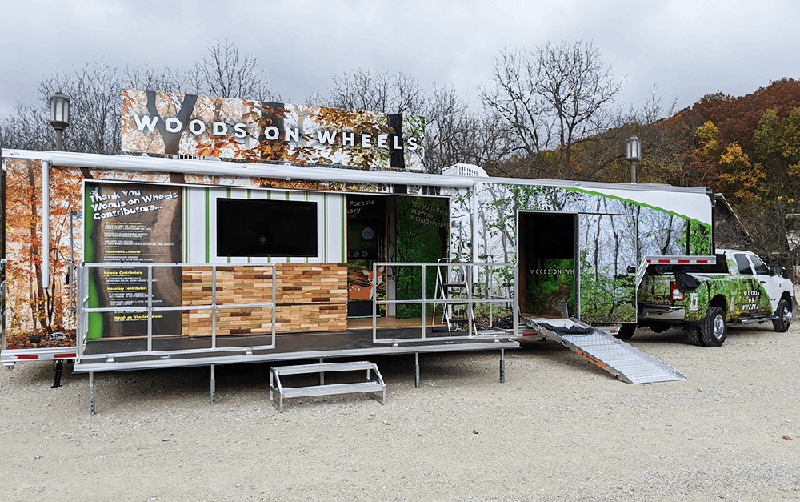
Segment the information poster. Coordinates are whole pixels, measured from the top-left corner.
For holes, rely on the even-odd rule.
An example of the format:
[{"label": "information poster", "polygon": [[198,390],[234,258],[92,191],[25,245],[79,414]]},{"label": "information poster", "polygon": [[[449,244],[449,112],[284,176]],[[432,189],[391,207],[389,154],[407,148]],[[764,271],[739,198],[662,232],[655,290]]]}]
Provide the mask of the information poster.
[{"label": "information poster", "polygon": [[[182,188],[166,185],[126,183],[96,183],[86,182],[85,187],[85,261],[95,263],[123,263],[131,266],[95,268],[91,272],[89,298],[90,307],[114,307],[120,309],[113,312],[93,313],[89,321],[89,338],[147,336],[147,312],[126,311],[124,307],[146,307],[152,296],[152,307],[181,306],[181,267],[152,267],[152,285],[148,293],[148,268],[136,264],[180,263],[182,250]],[[177,311],[153,312],[153,336],[173,336],[181,334],[181,312]]]}]

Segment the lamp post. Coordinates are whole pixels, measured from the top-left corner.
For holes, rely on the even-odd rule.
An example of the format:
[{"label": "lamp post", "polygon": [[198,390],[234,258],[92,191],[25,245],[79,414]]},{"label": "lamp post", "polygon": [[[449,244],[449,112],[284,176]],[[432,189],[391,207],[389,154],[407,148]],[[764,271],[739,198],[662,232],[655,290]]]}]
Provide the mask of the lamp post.
[{"label": "lamp post", "polygon": [[637,136],[633,136],[626,141],[626,158],[631,164],[631,183],[636,183],[636,164],[641,158],[641,141]]},{"label": "lamp post", "polygon": [[65,128],[69,126],[70,114],[70,101],[68,97],[59,91],[50,97],[50,123],[56,132],[56,150],[60,151],[63,150],[63,133]]}]

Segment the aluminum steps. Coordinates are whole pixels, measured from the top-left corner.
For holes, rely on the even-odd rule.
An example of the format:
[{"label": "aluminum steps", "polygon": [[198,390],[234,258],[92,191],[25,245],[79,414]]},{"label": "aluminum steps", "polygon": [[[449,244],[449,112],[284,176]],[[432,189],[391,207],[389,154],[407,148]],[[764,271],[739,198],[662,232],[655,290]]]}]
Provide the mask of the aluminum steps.
[{"label": "aluminum steps", "polygon": [[611,334],[568,319],[541,319],[525,318],[525,324],[547,338],[558,342],[591,361],[617,378],[627,383],[638,384],[686,380],[685,376],[667,364],[616,338]]},{"label": "aluminum steps", "polygon": [[[284,398],[313,397],[364,392],[376,399],[380,400],[382,404],[386,404],[386,386],[376,364],[368,361],[359,361],[355,362],[335,363],[323,363],[270,367],[270,374],[269,398],[276,403],[280,412],[284,409]],[[325,372],[352,372],[354,371],[366,371],[366,380],[360,382],[339,384],[325,383]],[[320,373],[320,385],[297,387],[286,387],[281,381],[281,376]]]}]

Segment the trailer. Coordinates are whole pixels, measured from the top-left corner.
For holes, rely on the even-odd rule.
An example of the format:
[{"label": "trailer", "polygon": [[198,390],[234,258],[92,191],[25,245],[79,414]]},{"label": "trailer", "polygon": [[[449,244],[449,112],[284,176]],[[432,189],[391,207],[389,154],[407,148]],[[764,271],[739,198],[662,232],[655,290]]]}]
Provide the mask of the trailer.
[{"label": "trailer", "polygon": [[521,336],[541,334],[536,319],[571,319],[573,324],[610,326],[636,322],[636,267],[640,256],[659,254],[708,254],[713,245],[710,195],[705,189],[493,178],[459,165],[442,175],[427,173],[422,165],[422,121],[415,117],[139,91],[123,91],[123,155],[3,150],[2,364],[11,369],[17,362],[74,360],[74,371],[90,373],[90,408],[94,410],[94,372],[208,365],[213,403],[215,365],[249,362],[285,363],[312,360],[335,372],[325,360],[414,353],[416,382],[419,386],[419,353],[492,350],[500,352],[500,380],[504,380],[504,351],[518,347]]}]

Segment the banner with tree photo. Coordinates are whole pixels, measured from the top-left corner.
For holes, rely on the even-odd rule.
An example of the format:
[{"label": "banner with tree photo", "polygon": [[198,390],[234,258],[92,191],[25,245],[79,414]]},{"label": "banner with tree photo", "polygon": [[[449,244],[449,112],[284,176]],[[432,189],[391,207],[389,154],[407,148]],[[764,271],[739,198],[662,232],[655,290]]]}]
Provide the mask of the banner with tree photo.
[{"label": "banner with tree photo", "polygon": [[[86,182],[84,195],[86,212],[85,237],[85,262],[130,264],[130,267],[99,267],[91,270],[89,286],[89,307],[119,307],[115,312],[92,313],[89,317],[88,338],[146,336],[148,332],[148,314],[141,311],[125,311],[124,307],[147,307],[149,293],[154,307],[181,306],[181,267],[152,267],[152,285],[148,286],[148,268],[138,264],[180,263],[182,246],[182,189],[176,186],[130,183],[100,183]],[[181,331],[181,311],[153,312],[153,335],[179,335]]]}]

